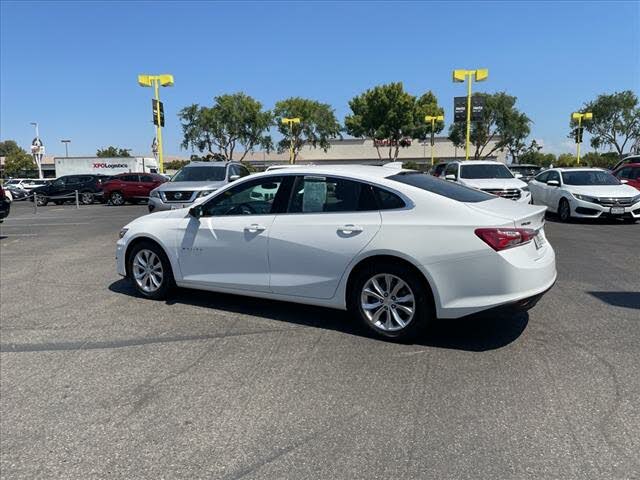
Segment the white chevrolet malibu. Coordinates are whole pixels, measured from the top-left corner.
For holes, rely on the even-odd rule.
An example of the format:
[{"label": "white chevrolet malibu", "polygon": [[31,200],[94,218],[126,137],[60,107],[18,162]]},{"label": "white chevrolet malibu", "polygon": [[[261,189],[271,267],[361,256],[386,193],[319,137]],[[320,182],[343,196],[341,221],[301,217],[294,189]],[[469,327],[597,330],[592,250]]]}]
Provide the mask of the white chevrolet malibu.
[{"label": "white chevrolet malibu", "polygon": [[545,208],[515,202],[417,172],[370,166],[302,167],[248,176],[202,199],[193,208],[159,212],[138,218],[122,229],[116,252],[118,274],[129,277],[141,296],[162,300],[174,286],[247,295],[350,310],[377,334],[389,338],[407,338],[415,335],[434,318],[455,318],[496,307],[531,308],[556,280],[555,254],[544,233]]}]

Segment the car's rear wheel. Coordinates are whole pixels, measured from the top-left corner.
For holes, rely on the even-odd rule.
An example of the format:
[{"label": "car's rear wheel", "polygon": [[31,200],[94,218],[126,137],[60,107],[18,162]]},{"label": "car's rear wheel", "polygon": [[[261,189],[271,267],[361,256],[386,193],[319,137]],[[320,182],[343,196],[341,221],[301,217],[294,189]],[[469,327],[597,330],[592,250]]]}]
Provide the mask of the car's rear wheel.
[{"label": "car's rear wheel", "polygon": [[145,242],[135,245],[133,250],[129,256],[128,267],[128,275],[137,291],[143,296],[152,299],[160,300],[166,298],[171,289],[174,287],[174,282],[173,275],[170,263],[164,251],[156,244],[149,242]]},{"label": "car's rear wheel", "polygon": [[381,337],[389,339],[406,340],[414,338],[426,328],[429,323],[435,316],[432,299],[421,277],[409,268],[402,265],[389,262],[382,262],[370,266],[357,272],[350,293],[349,307],[352,312],[358,315],[361,321],[371,330]]},{"label": "car's rear wheel", "polygon": [[561,221],[564,222],[569,222],[571,219],[571,212],[569,202],[564,198],[563,197],[560,201],[558,209],[558,215]]},{"label": "car's rear wheel", "polygon": [[64,201],[60,200],[54,200],[54,204],[57,205],[63,205],[64,203]]},{"label": "car's rear wheel", "polygon": [[94,199],[94,195],[90,192],[84,191],[86,192],[81,192],[80,195],[79,201],[84,205],[88,205],[93,203]]},{"label": "car's rear wheel", "polygon": [[115,191],[110,194],[110,201],[113,205],[120,206],[124,204],[125,200],[123,194],[120,192]]}]

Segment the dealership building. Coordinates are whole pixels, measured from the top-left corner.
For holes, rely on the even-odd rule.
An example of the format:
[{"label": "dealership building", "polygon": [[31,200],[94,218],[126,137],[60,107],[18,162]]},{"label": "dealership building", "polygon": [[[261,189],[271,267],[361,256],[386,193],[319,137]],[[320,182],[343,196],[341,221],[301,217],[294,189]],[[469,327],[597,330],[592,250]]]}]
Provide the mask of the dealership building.
[{"label": "dealership building", "polygon": [[[338,139],[329,141],[331,146],[326,152],[322,149],[304,145],[297,158],[297,163],[302,164],[367,164],[374,165],[390,161],[389,150],[393,154],[396,147],[385,141],[375,141],[371,139]],[[431,164],[431,146],[429,140],[406,140],[407,145],[399,148],[397,161],[414,162],[423,169],[427,169]],[[464,160],[465,154],[464,148],[456,147],[447,137],[436,137],[434,143],[434,158],[436,163],[444,161]],[[246,156],[244,161],[258,168],[266,167],[272,164],[288,162],[288,151],[280,154],[261,152],[255,152]],[[493,160],[506,163],[506,152],[497,149],[487,160]],[[485,148],[486,152],[492,151],[498,139],[491,141]]]},{"label": "dealership building", "polygon": [[[344,164],[362,164],[377,165],[391,161],[389,157],[390,149],[393,155],[396,147],[387,141],[374,141],[373,139],[348,138],[331,140],[330,147],[326,152],[321,148],[314,148],[308,145],[302,148],[297,159],[297,164],[315,164],[319,165]],[[431,166],[431,146],[429,140],[405,140],[399,150],[397,161],[407,162],[411,161],[419,165],[421,169],[426,170]],[[435,137],[433,149],[435,162],[463,160],[465,155],[465,150],[455,146],[447,137]],[[274,152],[257,151],[248,153],[243,161],[261,170],[271,165],[289,163],[289,152],[278,153]],[[52,178],[63,174],[56,169],[56,163],[62,160],[74,160],[63,157],[44,156],[42,164],[43,173],[46,178]],[[506,163],[506,152],[499,149],[486,159]],[[189,161],[189,155],[181,156],[165,155],[164,161],[168,162],[174,160]],[[487,152],[492,151],[498,139],[494,139],[483,149]],[[0,174],[3,174],[4,158],[0,158]],[[238,160],[242,156],[242,152],[234,154],[234,159]],[[85,160],[90,157],[83,157],[77,161]]]}]

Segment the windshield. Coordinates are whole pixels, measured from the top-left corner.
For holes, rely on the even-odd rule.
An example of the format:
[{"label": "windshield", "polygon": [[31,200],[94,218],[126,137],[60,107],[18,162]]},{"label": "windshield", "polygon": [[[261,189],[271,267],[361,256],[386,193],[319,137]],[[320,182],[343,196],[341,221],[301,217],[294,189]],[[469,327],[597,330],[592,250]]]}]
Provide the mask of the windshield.
[{"label": "windshield", "polygon": [[512,174],[507,167],[503,165],[479,164],[473,165],[461,165],[460,170],[460,177],[470,179],[490,179],[499,178],[503,179],[508,178],[514,178]]},{"label": "windshield", "polygon": [[457,201],[475,203],[495,199],[496,197],[487,193],[455,183],[443,180],[433,176],[416,172],[403,172],[386,178],[422,189]]},{"label": "windshield", "polygon": [[184,167],[171,178],[170,182],[193,182],[216,181],[223,181],[225,178],[226,168],[223,164],[218,166],[208,166],[188,167]]},{"label": "windshield", "polygon": [[562,176],[564,184],[569,185],[583,186],[586,185],[619,185],[621,184],[619,180],[608,172],[596,170],[590,171],[572,171],[562,172]]},{"label": "windshield", "polygon": [[20,180],[11,180],[7,181],[5,185],[16,185],[20,183]]}]

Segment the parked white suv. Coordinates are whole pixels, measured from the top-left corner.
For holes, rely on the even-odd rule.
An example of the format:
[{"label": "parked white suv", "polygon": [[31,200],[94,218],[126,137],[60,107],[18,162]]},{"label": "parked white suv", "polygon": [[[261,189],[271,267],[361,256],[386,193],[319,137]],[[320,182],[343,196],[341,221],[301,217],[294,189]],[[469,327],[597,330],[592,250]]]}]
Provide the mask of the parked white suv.
[{"label": "parked white suv", "polygon": [[524,182],[516,178],[506,165],[495,161],[456,161],[448,163],[443,174],[446,180],[455,182],[469,187],[478,189],[497,196],[519,202],[526,203],[531,203],[531,196],[528,185]]},{"label": "parked white suv", "polygon": [[177,209],[191,207],[196,200],[208,195],[231,182],[251,174],[247,168],[239,162],[191,162],[176,173],[171,179],[150,192],[148,207],[149,212]]}]

